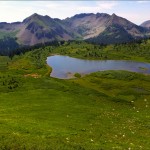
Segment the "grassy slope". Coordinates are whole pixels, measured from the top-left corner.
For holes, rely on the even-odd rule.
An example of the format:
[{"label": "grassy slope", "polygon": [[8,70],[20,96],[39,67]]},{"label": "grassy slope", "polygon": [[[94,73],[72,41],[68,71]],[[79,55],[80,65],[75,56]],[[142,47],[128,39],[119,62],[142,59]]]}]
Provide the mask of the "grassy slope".
[{"label": "grassy slope", "polygon": [[3,31],[5,32],[1,31],[0,32],[0,39],[3,39],[5,37],[10,37],[15,38],[18,31],[7,32]]},{"label": "grassy slope", "polygon": [[139,149],[148,150],[150,146],[149,141],[150,130],[149,129],[150,121],[149,123],[150,115],[149,103],[150,95],[150,80],[148,76],[122,71],[109,71],[94,73],[85,77],[77,79],[65,80],[50,78],[47,76],[51,69],[46,66],[44,60],[49,53],[61,53],[59,50],[48,46],[46,49],[38,49],[19,57],[15,56],[12,61],[5,57],[0,57],[0,129],[0,149],[60,149],[70,150],[73,149],[105,149]]}]

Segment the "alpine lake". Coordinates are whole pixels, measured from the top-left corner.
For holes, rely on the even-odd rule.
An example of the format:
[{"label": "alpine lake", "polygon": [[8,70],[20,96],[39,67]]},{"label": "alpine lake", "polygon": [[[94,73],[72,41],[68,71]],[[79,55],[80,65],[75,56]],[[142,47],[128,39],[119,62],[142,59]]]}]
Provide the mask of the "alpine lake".
[{"label": "alpine lake", "polygon": [[67,79],[74,78],[76,73],[80,74],[82,76],[95,72],[99,71],[114,70],[124,70],[128,71],[141,73],[146,74],[150,74],[150,63],[145,63],[133,61],[119,60],[87,60],[75,58],[67,56],[58,55],[54,55],[47,58],[47,64],[52,67],[52,71],[50,75],[52,77],[58,78],[61,79]]}]

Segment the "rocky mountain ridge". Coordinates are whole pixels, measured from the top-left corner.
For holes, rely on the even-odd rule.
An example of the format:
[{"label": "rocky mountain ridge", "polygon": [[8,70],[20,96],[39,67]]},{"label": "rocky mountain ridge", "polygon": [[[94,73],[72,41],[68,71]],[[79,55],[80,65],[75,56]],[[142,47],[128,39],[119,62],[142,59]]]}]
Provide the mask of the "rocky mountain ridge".
[{"label": "rocky mountain ridge", "polygon": [[139,26],[131,22],[124,18],[120,17],[115,14],[110,15],[105,13],[96,13],[98,14],[88,13],[78,14],[72,17],[61,20],[56,18],[52,18],[48,16],[43,16],[35,13],[22,21],[23,22],[17,22],[11,23],[1,22],[0,25],[0,39],[3,39],[5,37],[11,37],[16,39],[18,40],[16,42],[20,45],[30,45],[28,46],[35,45],[35,44],[48,42],[56,40],[58,41],[65,40],[86,40],[95,41],[100,44],[102,43],[107,44],[114,43],[129,42],[136,39],[145,38],[150,36],[150,29],[144,26]]}]

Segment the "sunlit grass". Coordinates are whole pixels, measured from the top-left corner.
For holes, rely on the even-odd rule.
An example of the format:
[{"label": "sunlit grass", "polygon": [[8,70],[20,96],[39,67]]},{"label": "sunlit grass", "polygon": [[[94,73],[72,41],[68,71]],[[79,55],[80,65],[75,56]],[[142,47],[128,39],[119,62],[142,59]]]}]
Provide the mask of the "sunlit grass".
[{"label": "sunlit grass", "polygon": [[150,91],[150,80],[149,76],[125,71],[111,71],[97,72],[80,78],[65,80],[50,78],[48,74],[51,72],[51,69],[45,65],[46,56],[55,51],[48,48],[44,51],[36,50],[21,56],[16,56],[11,60],[6,57],[0,57],[0,70],[1,68],[0,77],[0,149],[6,150],[9,149],[17,149],[21,150],[25,149],[29,150],[38,149],[42,150],[49,149],[55,150],[59,149],[68,150],[97,150],[102,149],[106,150],[113,149],[121,149],[148,150],[150,146],[149,141],[150,130],[149,129],[150,111],[149,107]]}]

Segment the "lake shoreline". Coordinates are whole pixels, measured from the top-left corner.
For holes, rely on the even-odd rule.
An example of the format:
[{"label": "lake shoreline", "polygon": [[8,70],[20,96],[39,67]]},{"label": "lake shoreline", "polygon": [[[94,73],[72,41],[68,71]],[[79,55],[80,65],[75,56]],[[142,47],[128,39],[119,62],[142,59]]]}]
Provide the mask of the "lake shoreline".
[{"label": "lake shoreline", "polygon": [[61,56],[66,56],[79,59],[88,60],[103,60],[101,61],[106,60],[106,61],[109,60],[114,60],[118,61],[116,60],[127,61],[131,61],[143,63],[150,63],[150,61],[145,59],[146,60],[141,59],[141,57],[140,57],[137,59],[129,59],[125,58],[127,59],[123,58],[124,59],[120,58],[118,58],[112,59],[114,58],[108,59],[107,59],[96,57],[86,57],[74,55],[67,54],[53,53],[51,54],[47,57],[54,56],[58,56],[56,55]]},{"label": "lake shoreline", "polygon": [[123,70],[140,73],[145,74],[150,74],[150,63],[145,63],[136,61],[128,60],[88,60],[76,58],[65,55],[60,55],[56,54],[58,55],[52,55],[49,57],[47,57],[47,63],[52,69],[51,75],[49,76],[62,79],[66,79],[77,78],[74,76],[76,72],[77,73],[81,75],[81,77],[86,76],[84,75],[88,74],[99,71],[114,70]]}]

